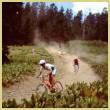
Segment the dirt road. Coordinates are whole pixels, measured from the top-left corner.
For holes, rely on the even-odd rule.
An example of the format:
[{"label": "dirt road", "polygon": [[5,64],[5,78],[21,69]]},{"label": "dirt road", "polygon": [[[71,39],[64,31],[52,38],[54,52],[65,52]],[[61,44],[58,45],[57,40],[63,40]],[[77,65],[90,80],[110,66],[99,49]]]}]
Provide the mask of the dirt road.
[{"label": "dirt road", "polygon": [[87,83],[90,83],[94,81],[101,80],[101,78],[96,74],[94,72],[90,66],[90,65],[83,61],[79,59],[79,64],[80,68],[78,72],[79,73],[75,73],[74,71],[74,67],[72,65],[72,60],[78,56],[71,55],[67,53],[64,52],[64,53],[62,56],[58,48],[50,47],[47,48],[47,49],[50,53],[54,55],[55,59],[55,63],[57,66],[60,72],[59,74],[62,74],[61,77],[60,81],[62,82],[63,86],[72,84],[73,82],[75,83],[79,82],[83,82],[83,81]]}]

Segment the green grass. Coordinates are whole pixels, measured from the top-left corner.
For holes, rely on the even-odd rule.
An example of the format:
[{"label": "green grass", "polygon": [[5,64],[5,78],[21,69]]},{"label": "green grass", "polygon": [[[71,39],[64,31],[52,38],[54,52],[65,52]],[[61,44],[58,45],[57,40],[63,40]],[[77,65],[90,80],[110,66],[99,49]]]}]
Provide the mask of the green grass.
[{"label": "green grass", "polygon": [[25,63],[21,63],[23,64],[17,63],[13,63],[9,64],[4,64],[3,66],[3,70],[2,74],[3,72],[2,76],[3,86],[7,86],[7,84],[14,84],[14,82],[16,82],[20,80],[24,75],[31,75],[29,74],[33,75],[36,70],[36,66],[30,63],[31,64]]},{"label": "green grass", "polygon": [[[54,63],[54,59],[53,58],[44,48],[37,46],[9,46],[9,49],[10,53],[8,57],[10,61],[10,63],[8,64],[3,64],[2,75],[2,80],[3,86],[7,86],[7,84],[12,84],[16,81],[18,81],[25,75],[32,75],[36,72],[39,72],[39,68],[38,70],[39,66],[38,63],[40,59],[45,59],[47,62]],[[32,48],[35,48],[35,54],[33,57],[32,52]]]}]

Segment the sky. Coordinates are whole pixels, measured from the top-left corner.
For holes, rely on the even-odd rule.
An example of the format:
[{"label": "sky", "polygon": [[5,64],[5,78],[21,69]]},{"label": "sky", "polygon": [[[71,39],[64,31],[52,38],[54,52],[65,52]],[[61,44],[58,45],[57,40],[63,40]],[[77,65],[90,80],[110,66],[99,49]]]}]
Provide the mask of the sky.
[{"label": "sky", "polygon": [[[85,15],[89,13],[91,11],[93,13],[95,13],[100,12],[98,13],[102,12],[103,8],[106,7],[108,8],[108,3],[106,2],[54,2],[58,8],[59,10],[61,6],[63,6],[65,11],[67,8],[72,9],[74,14],[75,14],[79,11],[77,10],[82,10]],[[52,3],[48,2],[47,5],[50,5]]]}]

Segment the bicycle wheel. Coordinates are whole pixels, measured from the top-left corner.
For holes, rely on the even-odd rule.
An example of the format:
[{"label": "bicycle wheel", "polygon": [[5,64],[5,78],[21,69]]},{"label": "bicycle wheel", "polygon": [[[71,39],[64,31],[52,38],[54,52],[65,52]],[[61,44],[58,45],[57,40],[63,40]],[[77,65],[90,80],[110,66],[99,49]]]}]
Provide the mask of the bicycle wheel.
[{"label": "bicycle wheel", "polygon": [[43,84],[39,84],[36,88],[36,93],[37,93],[41,95],[42,95],[42,94],[47,92],[47,87]]},{"label": "bicycle wheel", "polygon": [[56,81],[53,87],[54,88],[56,92],[61,92],[63,89],[63,87],[60,81]]}]

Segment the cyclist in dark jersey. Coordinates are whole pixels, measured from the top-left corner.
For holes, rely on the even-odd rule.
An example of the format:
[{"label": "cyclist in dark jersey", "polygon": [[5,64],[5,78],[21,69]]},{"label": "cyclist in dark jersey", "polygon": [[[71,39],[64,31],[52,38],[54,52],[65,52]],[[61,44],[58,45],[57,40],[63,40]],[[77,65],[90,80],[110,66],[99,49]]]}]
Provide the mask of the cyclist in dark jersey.
[{"label": "cyclist in dark jersey", "polygon": [[74,72],[78,72],[79,68],[79,62],[77,58],[76,58],[73,60]]}]

